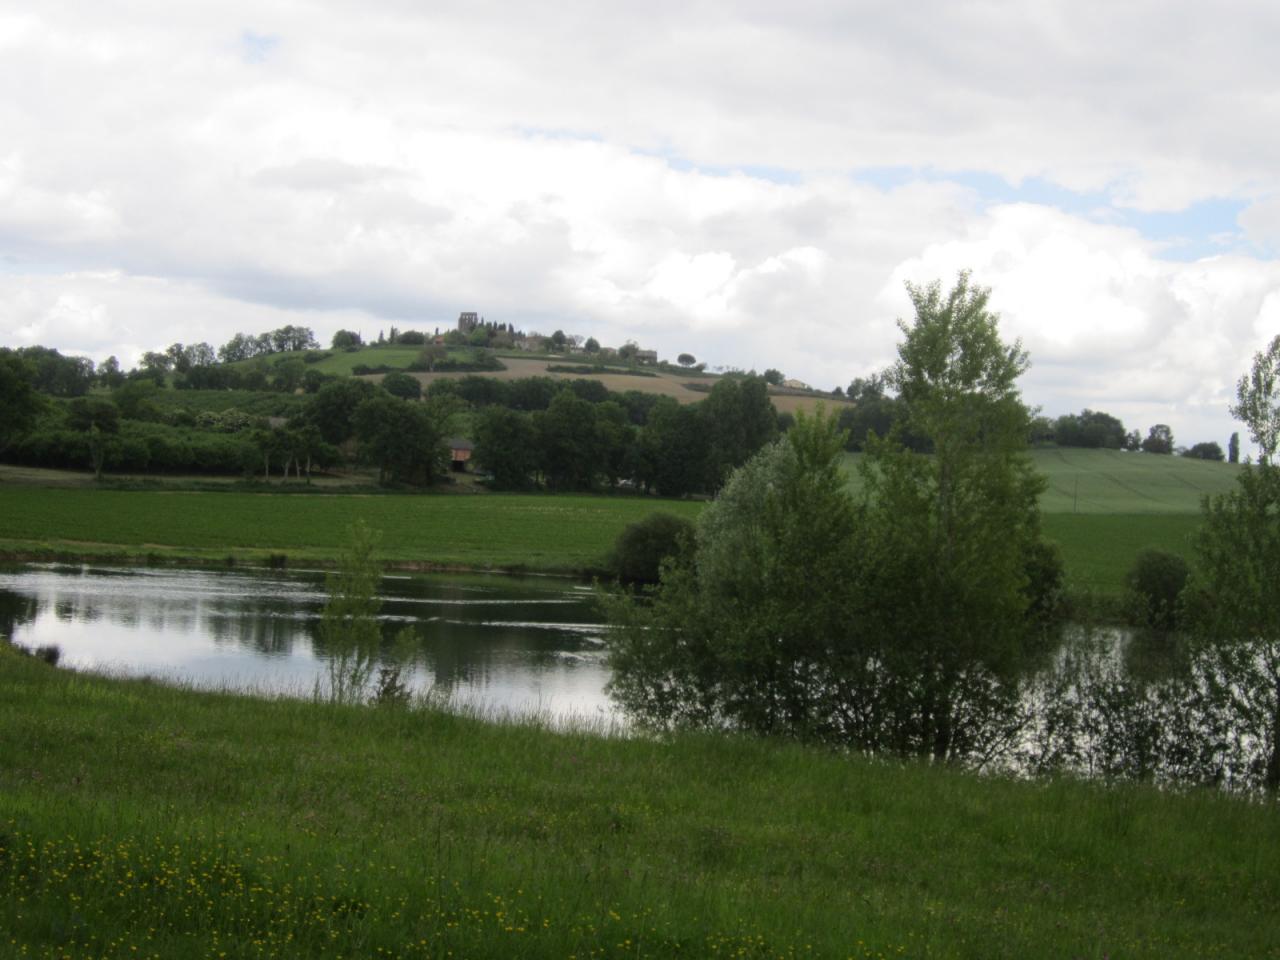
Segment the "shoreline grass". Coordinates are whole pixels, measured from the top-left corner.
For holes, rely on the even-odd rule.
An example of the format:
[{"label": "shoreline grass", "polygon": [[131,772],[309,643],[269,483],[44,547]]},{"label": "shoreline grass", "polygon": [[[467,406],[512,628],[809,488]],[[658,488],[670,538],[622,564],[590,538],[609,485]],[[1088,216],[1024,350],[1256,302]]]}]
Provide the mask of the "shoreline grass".
[{"label": "shoreline grass", "polygon": [[26,957],[552,957],[931,957],[1280,957],[1280,823],[1274,806],[1199,791],[1181,795],[1142,787],[986,779],[913,763],[873,762],[791,744],[730,737],[610,738],[519,723],[487,722],[430,710],[389,710],[218,694],[56,670],[0,646],[0,951]]}]

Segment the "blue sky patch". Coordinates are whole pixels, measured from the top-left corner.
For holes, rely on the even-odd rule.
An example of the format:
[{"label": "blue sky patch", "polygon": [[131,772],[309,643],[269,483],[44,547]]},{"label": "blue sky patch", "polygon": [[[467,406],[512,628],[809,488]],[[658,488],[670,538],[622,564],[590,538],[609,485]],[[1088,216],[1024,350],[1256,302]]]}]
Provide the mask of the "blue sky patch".
[{"label": "blue sky patch", "polygon": [[1248,201],[1226,198],[1213,198],[1197,202],[1179,211],[1147,212],[1116,204],[1108,191],[1076,192],[1038,177],[1030,177],[1016,185],[995,174],[977,171],[942,171],[926,168],[900,167],[880,167],[857,170],[853,179],[887,191],[915,182],[953,183],[971,190],[977,195],[981,208],[1010,203],[1027,203],[1045,206],[1092,221],[1130,227],[1147,239],[1164,244],[1163,255],[1166,259],[1189,261],[1226,252],[1238,247],[1244,239],[1236,218],[1248,205]]},{"label": "blue sky patch", "polygon": [[245,62],[255,64],[265,62],[279,46],[281,41],[279,36],[268,34],[259,34],[247,29],[242,32],[240,39],[241,55]]}]

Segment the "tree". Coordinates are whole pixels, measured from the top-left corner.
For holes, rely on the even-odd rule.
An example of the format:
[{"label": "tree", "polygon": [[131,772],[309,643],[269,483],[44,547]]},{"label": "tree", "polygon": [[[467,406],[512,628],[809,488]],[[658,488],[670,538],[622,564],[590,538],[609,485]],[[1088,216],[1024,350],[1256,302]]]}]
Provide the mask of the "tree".
[{"label": "tree", "polygon": [[273,370],[272,381],[273,387],[282,392],[292,393],[302,385],[303,379],[307,371],[305,363],[301,358],[294,357],[277,363]]},{"label": "tree", "polygon": [[763,377],[764,382],[770,385],[779,386],[784,382],[784,375],[777,369],[770,368],[765,370]]},{"label": "tree", "polygon": [[1277,335],[1265,350],[1255,355],[1251,371],[1237,382],[1237,401],[1230,412],[1245,422],[1259,450],[1259,464],[1239,472],[1235,490],[1205,501],[1203,520],[1195,542],[1197,560],[1194,584],[1187,592],[1191,620],[1200,643],[1214,655],[1223,675],[1222,689],[1230,700],[1240,729],[1250,732],[1263,746],[1265,765],[1261,780],[1272,794],[1280,790],[1280,604],[1275,603],[1275,586],[1280,580],[1280,467],[1273,460],[1280,437],[1280,339]]},{"label": "tree", "polygon": [[120,415],[118,407],[111,401],[97,397],[80,397],[72,401],[68,409],[68,422],[72,429],[86,434],[90,460],[96,479],[100,479],[106,457],[113,444],[111,438],[118,432]]},{"label": "tree", "polygon": [[322,611],[317,630],[317,647],[325,654],[329,686],[328,695],[331,700],[342,703],[357,702],[362,699],[377,659],[381,638],[381,631],[377,617],[382,602],[378,590],[382,568],[374,552],[380,536],[369,529],[363,520],[357,520],[350,529],[348,545],[339,556],[337,571],[326,577],[327,601]]},{"label": "tree", "polygon": [[1259,448],[1259,460],[1264,464],[1270,463],[1280,441],[1280,336],[1275,336],[1266,350],[1256,353],[1250,371],[1237,382],[1237,403],[1230,408],[1231,415],[1245,422],[1255,443]]},{"label": "tree", "polygon": [[1185,457],[1214,461],[1224,461],[1224,453],[1218,443],[1210,441],[1198,443],[1183,451],[1181,455]]},{"label": "tree", "polygon": [[[825,740],[867,749],[919,754],[938,760],[981,759],[1008,747],[1020,723],[1017,669],[1043,642],[1062,574],[1056,551],[1040,539],[1037,503],[1042,484],[1024,450],[1028,418],[1015,382],[1028,364],[1020,345],[1001,342],[985,289],[972,287],[965,273],[945,296],[938,284],[908,288],[916,311],[887,382],[900,395],[904,415],[886,439],[874,439],[862,464],[862,492],[855,502],[839,466],[844,438],[830,417],[799,415],[792,430],[735,470],[698,521],[692,557],[667,567],[650,606],[616,603],[611,614],[621,626],[613,643],[614,695],[641,719],[661,725],[694,724]],[[918,454],[901,441],[908,430],[927,439],[933,455]]]},{"label": "tree", "polygon": [[702,428],[702,419],[696,406],[681,405],[672,397],[659,397],[649,410],[646,424],[640,436],[638,460],[636,471],[637,477],[647,490],[652,487],[663,496],[679,497],[702,489],[706,451]]},{"label": "tree", "polygon": [[1141,449],[1147,453],[1168,455],[1173,453],[1174,441],[1171,428],[1164,424],[1156,424],[1150,428],[1148,435],[1142,442]]},{"label": "tree", "polygon": [[[970,285],[968,273],[961,273],[951,290],[944,294],[939,283],[907,287],[916,314],[911,322],[898,321],[904,337],[887,380],[903,403],[903,415],[885,440],[868,443],[868,455],[860,465],[869,529],[864,554],[864,586],[870,599],[861,614],[881,640],[878,650],[897,693],[892,707],[895,749],[926,754],[937,760],[973,754],[1011,703],[1009,678],[1038,637],[1037,611],[1044,609],[1027,570],[1044,559],[1037,500],[1044,484],[1025,452],[1029,416],[1016,384],[1029,363],[1020,343],[1004,344],[998,333],[998,318],[988,308],[990,290]],[[926,438],[933,455],[918,454],[901,441],[905,433]],[[1039,578],[1040,590],[1052,588],[1054,576]]]},{"label": "tree", "polygon": [[1120,449],[1124,446],[1126,433],[1122,421],[1102,411],[1094,411],[1087,408],[1080,415],[1070,414],[1058,418],[1054,430],[1056,442],[1062,446],[1090,448]]},{"label": "tree", "polygon": [[147,351],[143,355],[140,366],[145,375],[158,385],[163,385],[173,364],[173,358],[167,353]]},{"label": "tree", "polygon": [[59,397],[82,397],[92,385],[94,377],[94,364],[90,359],[83,357],[64,356],[55,349],[39,346],[19,348],[17,353],[27,364],[31,374],[31,384],[37,391]]},{"label": "tree", "polygon": [[232,363],[249,359],[258,354],[258,344],[252,335],[241,333],[237,333],[225,344],[218,348],[217,354],[220,361],[224,363]]},{"label": "tree", "polygon": [[117,358],[111,354],[98,368],[98,376],[100,383],[110,389],[115,389],[124,383],[125,378]]},{"label": "tree", "polygon": [[399,371],[394,371],[385,375],[381,383],[382,388],[393,396],[405,400],[415,401],[421,398],[422,391],[420,382],[410,374]]},{"label": "tree", "polygon": [[111,399],[118,409],[122,418],[131,420],[154,421],[160,419],[161,414],[156,399],[159,389],[151,379],[127,380],[111,393]]},{"label": "tree", "polygon": [[310,328],[293,325],[287,325],[262,336],[269,337],[270,348],[269,352],[285,352],[298,351],[318,348],[319,344]]},{"label": "tree", "polygon": [[380,483],[391,481],[421,484],[429,484],[444,471],[448,453],[444,443],[444,418],[439,410],[424,404],[410,403],[392,396],[383,391],[379,391],[356,406],[353,421],[362,457],[378,466]]},{"label": "tree", "polygon": [[854,402],[864,402],[882,399],[885,395],[886,380],[883,374],[873,373],[869,378],[856,377],[852,380],[846,392],[848,399]]},{"label": "tree", "polygon": [[353,378],[347,378],[323,385],[309,401],[306,408],[306,417],[317,426],[326,442],[333,444],[340,444],[349,439],[355,432],[354,419],[356,409],[360,403],[378,394],[378,388],[366,381]]},{"label": "tree", "polygon": [[[1275,599],[1275,584],[1280,581],[1280,469],[1268,460],[1239,472],[1236,489],[1206,501],[1202,522],[1195,541],[1196,562],[1193,585],[1185,593],[1193,634],[1218,668],[1220,691],[1230,700],[1237,733],[1255,737],[1263,747],[1264,765],[1260,779],[1269,792],[1280,791],[1280,606]],[[1280,433],[1280,410],[1274,410],[1275,423],[1254,422],[1249,425],[1260,448]]]},{"label": "tree", "polygon": [[448,349],[442,344],[431,343],[424,345],[419,354],[416,362],[426,373],[434,370],[437,364],[446,359],[448,355]]},{"label": "tree", "polygon": [[332,350],[357,348],[362,345],[362,339],[358,332],[340,329],[333,336],[331,342]]},{"label": "tree", "polygon": [[474,456],[479,465],[493,475],[493,485],[500,489],[523,489],[528,487],[537,468],[539,460],[534,428],[529,414],[498,406],[486,406],[476,417],[474,429],[475,447]]},{"label": "tree", "polygon": [[687,353],[680,353],[677,359],[678,363],[682,366],[688,367],[694,365],[696,362],[696,358],[694,355]]},{"label": "tree", "polygon": [[557,351],[562,351],[567,343],[567,338],[562,330],[558,329],[553,332],[549,339],[551,346]]},{"label": "tree", "polygon": [[757,376],[725,378],[717,382],[706,399],[697,404],[706,446],[703,487],[709,490],[717,489],[731,470],[743,464],[758,450],[777,436],[777,414],[768,396],[765,381]]},{"label": "tree", "polygon": [[1143,624],[1157,630],[1168,631],[1176,627],[1179,599],[1189,577],[1189,566],[1181,556],[1152,548],[1147,548],[1139,552],[1125,578],[1125,582],[1133,615]]},{"label": "tree", "polygon": [[603,472],[602,454],[596,427],[595,406],[566,389],[557,393],[546,410],[533,414],[540,458],[540,469],[551,490],[591,490],[595,485],[596,477]]},{"label": "tree", "polygon": [[601,348],[599,342],[593,337],[588,337],[583,345],[583,350],[588,353],[593,354],[598,353]]},{"label": "tree", "polygon": [[659,582],[662,562],[678,556],[692,540],[695,526],[688,520],[659,510],[627,526],[614,542],[607,564],[621,582],[632,584],[655,584]]},{"label": "tree", "polygon": [[36,415],[42,406],[42,402],[33,385],[33,373],[29,364],[18,354],[8,348],[0,348],[0,410],[4,411],[0,419],[0,452],[4,451],[8,445],[34,423]]},{"label": "tree", "polygon": [[856,629],[847,577],[856,547],[857,516],[839,465],[844,441],[832,418],[800,414],[785,438],[768,445],[729,477],[716,499],[697,519],[694,549],[665,570],[651,606],[616,600],[609,612],[620,626],[611,639],[612,695],[642,722],[661,727],[682,725],[729,726],[754,732],[807,739],[824,737],[834,714],[830,701],[838,695],[841,668],[865,662],[850,631]]},{"label": "tree", "polygon": [[1233,464],[1239,462],[1239,432],[1233,432],[1229,438],[1228,449],[1228,461]]}]

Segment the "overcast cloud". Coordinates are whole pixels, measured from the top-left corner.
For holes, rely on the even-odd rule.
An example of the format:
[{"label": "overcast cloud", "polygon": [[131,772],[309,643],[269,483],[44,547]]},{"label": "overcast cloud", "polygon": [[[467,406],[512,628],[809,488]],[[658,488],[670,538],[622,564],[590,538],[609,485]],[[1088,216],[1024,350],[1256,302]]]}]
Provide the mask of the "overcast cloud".
[{"label": "overcast cloud", "polygon": [[882,367],[892,358],[906,281],[949,280],[963,267],[992,289],[1007,335],[1022,337],[1033,358],[1023,394],[1054,415],[1090,406],[1119,414],[1132,429],[1168,422],[1181,443],[1227,439],[1233,382],[1280,325],[1280,8],[1266,3],[700,3],[270,2],[0,3],[0,342],[135,361],[144,350],[302,322],[326,340],[336,328],[447,327],[463,309],[546,333],[556,328],[743,368],[772,366],[826,389]]}]

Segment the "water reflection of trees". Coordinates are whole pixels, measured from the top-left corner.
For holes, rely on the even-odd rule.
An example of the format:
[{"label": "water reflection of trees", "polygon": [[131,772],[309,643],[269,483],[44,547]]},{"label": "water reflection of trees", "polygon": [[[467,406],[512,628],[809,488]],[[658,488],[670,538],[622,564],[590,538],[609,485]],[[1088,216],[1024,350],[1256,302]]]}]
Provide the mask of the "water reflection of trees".
[{"label": "water reflection of trees", "polygon": [[[238,574],[173,574],[151,571],[44,570],[25,580],[33,592],[6,591],[0,594],[8,618],[0,623],[10,633],[18,623],[35,622],[44,614],[64,623],[104,622],[143,634],[163,636],[172,652],[206,643],[267,658],[313,655],[323,661],[329,654],[316,630],[324,597],[317,577],[259,578]],[[500,687],[544,671],[574,670],[563,654],[597,649],[581,633],[545,627],[548,621],[573,625],[595,620],[591,597],[573,591],[571,583],[551,581],[512,581],[475,577],[453,582],[438,578],[384,579],[381,660],[390,663],[397,632],[410,625],[415,641],[407,663],[421,681],[446,692],[461,687]]]},{"label": "water reflection of trees", "polygon": [[39,606],[35,597],[6,590],[0,589],[0,639],[7,642],[12,640],[17,627],[33,622],[39,612]]}]

